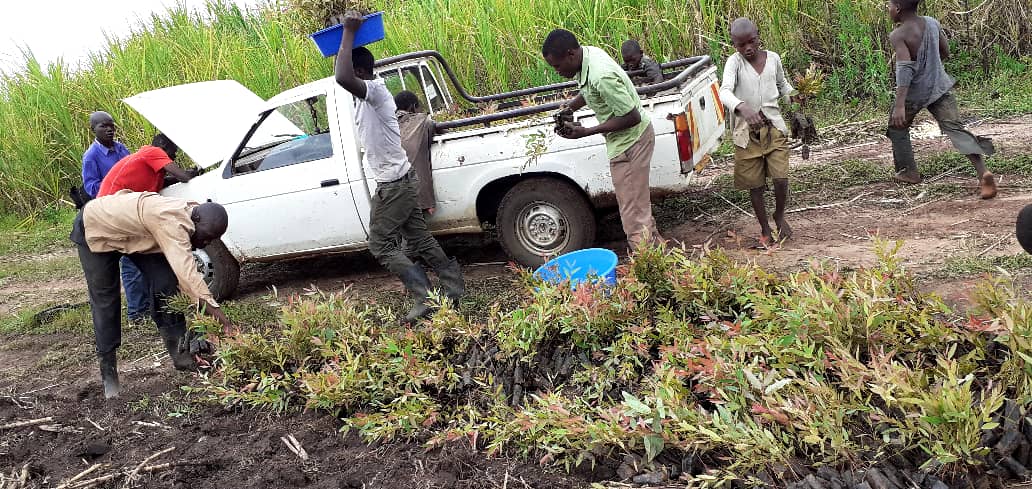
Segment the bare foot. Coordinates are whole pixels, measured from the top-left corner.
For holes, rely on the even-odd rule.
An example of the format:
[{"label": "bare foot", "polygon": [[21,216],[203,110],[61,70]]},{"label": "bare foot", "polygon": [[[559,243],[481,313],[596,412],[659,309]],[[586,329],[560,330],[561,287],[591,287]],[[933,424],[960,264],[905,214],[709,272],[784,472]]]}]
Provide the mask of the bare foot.
[{"label": "bare foot", "polygon": [[893,180],[899,183],[912,184],[918,184],[922,182],[922,178],[920,174],[915,171],[900,171],[893,176]]},{"label": "bare foot", "polygon": [[780,218],[775,217],[775,221],[778,231],[778,241],[783,242],[788,240],[793,236],[793,231],[791,227],[787,222],[783,216]]},{"label": "bare foot", "polygon": [[980,195],[981,199],[991,199],[997,196],[997,187],[993,173],[987,172],[983,174],[980,180]]},{"label": "bare foot", "polygon": [[771,235],[761,235],[758,239],[758,245],[755,246],[754,249],[765,250],[770,249],[774,245],[774,241]]}]

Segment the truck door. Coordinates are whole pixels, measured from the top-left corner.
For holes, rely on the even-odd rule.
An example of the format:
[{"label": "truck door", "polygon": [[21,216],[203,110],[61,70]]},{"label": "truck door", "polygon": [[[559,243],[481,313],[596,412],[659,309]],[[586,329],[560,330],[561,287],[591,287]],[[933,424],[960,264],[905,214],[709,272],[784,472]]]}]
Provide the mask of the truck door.
[{"label": "truck door", "polygon": [[316,250],[338,248],[366,241],[367,235],[358,215],[337,128],[328,123],[335,119],[333,93],[315,92],[296,98],[269,111],[236,152],[223,173],[224,181],[217,193],[219,202],[226,206],[232,218],[227,234],[245,256],[259,258],[303,253]]}]

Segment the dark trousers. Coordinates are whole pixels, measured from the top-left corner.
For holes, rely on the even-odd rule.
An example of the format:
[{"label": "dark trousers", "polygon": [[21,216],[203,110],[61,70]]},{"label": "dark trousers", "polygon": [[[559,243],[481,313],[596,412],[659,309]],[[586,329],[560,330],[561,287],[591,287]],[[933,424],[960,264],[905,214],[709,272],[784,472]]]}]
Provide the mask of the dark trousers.
[{"label": "dark trousers", "polygon": [[[403,241],[403,246],[405,250],[406,255],[409,259],[414,261],[419,260],[419,253],[417,249],[409,244],[407,241]],[[424,221],[424,222],[428,222],[431,217],[432,217],[426,210],[422,210],[421,215]],[[422,203],[419,204],[422,206]]]},{"label": "dark trousers", "polygon": [[[958,152],[965,155],[978,155],[991,156],[995,151],[991,139],[975,135],[966,129],[961,121],[957,103],[953,95],[948,92],[926,107],[938,123],[941,131],[950,138],[953,145]],[[910,128],[916,116],[924,107],[905,104],[905,123],[903,127],[896,128],[889,125],[886,134],[892,143],[895,171],[918,172],[910,136]]]},{"label": "dark trousers", "polygon": [[87,282],[98,355],[117,350],[121,343],[121,304],[119,262],[123,256],[127,257],[139,270],[144,278],[150,285],[151,316],[159,329],[173,328],[182,330],[186,324],[184,314],[169,311],[166,302],[178,293],[178,279],[162,253],[125,255],[117,252],[94,253],[84,244],[77,244],[79,258]]},{"label": "dark trousers", "polygon": [[408,176],[394,182],[378,183],[371,205],[369,248],[374,257],[386,268],[393,273],[400,274],[415,263],[406,255],[406,249],[412,255],[436,269],[447,265],[449,260],[437,241],[429,231],[422,211],[417,204],[417,192],[418,180],[411,171]]}]

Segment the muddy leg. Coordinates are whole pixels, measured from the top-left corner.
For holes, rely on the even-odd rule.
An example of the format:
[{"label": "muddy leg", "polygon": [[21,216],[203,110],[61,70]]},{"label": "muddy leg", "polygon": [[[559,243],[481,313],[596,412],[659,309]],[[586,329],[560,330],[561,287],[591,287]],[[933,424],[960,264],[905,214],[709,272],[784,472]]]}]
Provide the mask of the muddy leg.
[{"label": "muddy leg", "polygon": [[958,152],[965,154],[972,163],[979,177],[980,189],[980,198],[985,199],[994,198],[997,194],[997,188],[994,175],[986,169],[985,157],[996,153],[991,139],[975,135],[965,128],[961,122],[956,101],[952,94],[948,93],[927,107],[938,123],[942,132],[948,136]]},{"label": "muddy leg", "polygon": [[983,156],[979,154],[968,154],[967,157],[972,163],[976,171],[977,175],[981,178],[987,171]]},{"label": "muddy leg", "polygon": [[750,190],[750,196],[753,209],[761,229],[761,236],[760,241],[762,245],[766,246],[772,243],[772,234],[766,211],[764,195],[765,187],[759,187]]},{"label": "muddy leg", "polygon": [[982,154],[969,154],[966,155],[973,165],[979,177],[980,195],[981,199],[992,199],[997,195],[998,191],[994,175],[987,170]]},{"label": "muddy leg", "polygon": [[789,189],[788,178],[774,179],[774,184],[776,207],[773,217],[779,233],[779,241],[784,241],[790,239],[792,235],[792,229],[787,222],[785,218],[785,209],[787,202]]},{"label": "muddy leg", "polygon": [[914,118],[922,108],[906,105],[906,120],[903,127],[893,127],[890,122],[885,135],[891,140],[895,173],[893,180],[901,183],[914,184],[921,183],[922,179],[918,171],[913,151],[913,147],[910,137],[910,128]]}]

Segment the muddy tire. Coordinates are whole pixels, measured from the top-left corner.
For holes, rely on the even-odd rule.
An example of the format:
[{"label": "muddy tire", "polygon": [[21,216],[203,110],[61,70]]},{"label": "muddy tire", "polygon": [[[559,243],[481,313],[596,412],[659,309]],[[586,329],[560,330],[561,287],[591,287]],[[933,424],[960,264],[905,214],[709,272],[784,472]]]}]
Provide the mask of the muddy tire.
[{"label": "muddy tire", "polygon": [[532,178],[518,183],[508,191],[500,202],[497,217],[497,228],[500,242],[508,255],[521,265],[535,267],[544,263],[548,258],[591,246],[594,242],[596,233],[596,220],[589,202],[579,191],[566,182],[549,178]]},{"label": "muddy tire", "polygon": [[202,250],[196,250],[194,254],[198,267],[215,300],[220,301],[230,298],[234,295],[238,287],[240,270],[239,264],[220,239],[212,242]]}]

